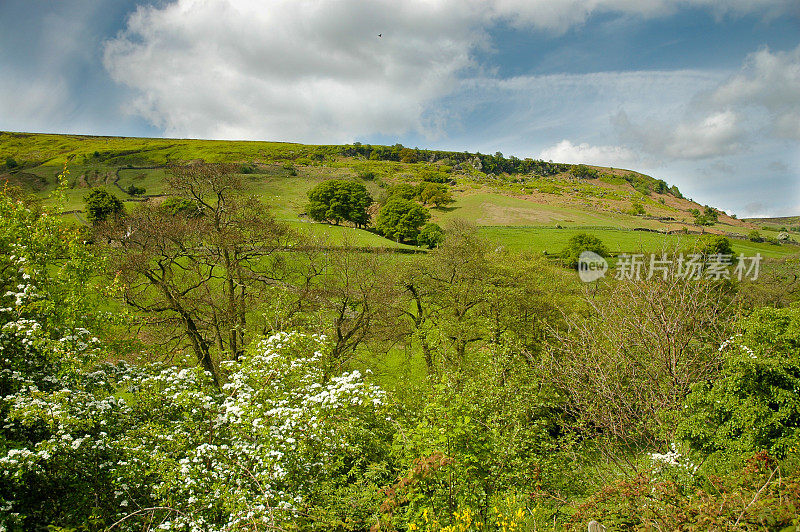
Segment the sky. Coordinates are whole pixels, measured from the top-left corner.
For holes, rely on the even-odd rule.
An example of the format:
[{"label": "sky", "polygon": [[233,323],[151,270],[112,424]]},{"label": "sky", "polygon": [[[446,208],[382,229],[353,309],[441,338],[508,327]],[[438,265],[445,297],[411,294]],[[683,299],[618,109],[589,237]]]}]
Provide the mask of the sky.
[{"label": "sky", "polygon": [[358,142],[512,155],[637,170],[677,185],[686,196],[742,217],[800,215],[800,0],[19,0],[0,1],[0,130],[130,136],[263,140],[328,144]]}]

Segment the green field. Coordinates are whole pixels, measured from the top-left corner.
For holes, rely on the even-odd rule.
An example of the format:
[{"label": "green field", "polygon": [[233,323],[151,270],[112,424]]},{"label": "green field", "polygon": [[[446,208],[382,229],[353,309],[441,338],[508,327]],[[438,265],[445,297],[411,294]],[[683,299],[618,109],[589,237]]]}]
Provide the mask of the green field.
[{"label": "green field", "polygon": [[[571,237],[578,233],[584,232],[600,238],[612,253],[656,253],[682,249],[689,249],[703,237],[696,235],[670,235],[627,229],[593,228],[569,228],[559,229],[551,227],[507,227],[492,226],[479,228],[480,235],[512,251],[543,252],[555,254],[561,251]],[[764,243],[755,243],[744,240],[732,239],[732,246],[736,254],[742,253],[746,256],[753,256],[758,252],[764,257],[777,258],[797,253],[800,249],[796,246],[780,246]]]},{"label": "green field", "polygon": [[[91,187],[101,186],[124,201],[129,210],[148,197],[156,199],[168,194],[167,164],[197,161],[237,163],[245,192],[261,199],[280,220],[305,233],[328,240],[331,244],[388,248],[409,248],[366,230],[312,223],[303,215],[309,190],[324,180],[334,178],[356,179],[368,172],[374,177],[362,181],[377,201],[385,197],[393,183],[417,183],[424,171],[450,172],[452,203],[443,208],[431,208],[431,220],[445,227],[455,220],[464,220],[477,226],[483,236],[510,250],[556,254],[575,233],[585,231],[600,237],[613,253],[649,251],[688,246],[704,232],[743,237],[755,229],[768,239],[777,237],[776,223],[797,221],[793,218],[743,221],[720,215],[720,222],[711,227],[694,227],[690,211],[701,206],[666,194],[642,194],[620,177],[625,171],[609,169],[606,177],[594,180],[577,180],[568,174],[547,177],[502,175],[491,178],[469,167],[457,171],[441,162],[405,162],[369,159],[341,155],[341,146],[313,146],[290,143],[101,137],[0,133],[0,161],[10,157],[20,164],[16,169],[0,170],[0,180],[6,180],[48,203],[65,163],[68,171],[64,208],[77,223],[85,223],[84,198]],[[800,252],[797,245],[756,244],[740,238],[733,238],[735,252],[749,254],[760,253],[766,257],[780,257]],[[146,190],[144,198],[135,198],[124,191],[131,185]],[[632,214],[631,206],[642,205],[646,216]],[[683,230],[699,234],[665,235]]]}]

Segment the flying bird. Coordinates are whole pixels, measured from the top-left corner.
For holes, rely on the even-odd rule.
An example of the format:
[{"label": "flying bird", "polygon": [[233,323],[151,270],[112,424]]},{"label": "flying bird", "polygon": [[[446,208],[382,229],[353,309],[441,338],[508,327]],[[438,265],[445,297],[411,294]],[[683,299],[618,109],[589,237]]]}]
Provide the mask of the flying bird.
[{"label": "flying bird", "polygon": [[377,37],[381,38],[382,37],[382,33],[377,35],[379,36]]}]

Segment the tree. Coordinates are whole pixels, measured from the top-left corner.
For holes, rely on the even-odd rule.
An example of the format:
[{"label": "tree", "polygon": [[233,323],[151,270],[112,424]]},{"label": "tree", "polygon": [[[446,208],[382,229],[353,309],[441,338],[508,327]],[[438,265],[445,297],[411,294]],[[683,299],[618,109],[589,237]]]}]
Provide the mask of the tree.
[{"label": "tree", "polygon": [[132,196],[140,196],[145,194],[147,190],[143,187],[137,187],[137,186],[133,184],[131,184],[125,189],[128,194]]},{"label": "tree", "polygon": [[414,201],[391,197],[380,210],[376,222],[376,229],[386,237],[399,242],[405,242],[416,243],[421,226],[431,217],[428,210]]},{"label": "tree", "polygon": [[586,251],[590,251],[596,253],[602,257],[609,257],[609,251],[599,238],[585,233],[580,233],[571,237],[561,254],[562,261],[570,268],[577,268],[580,254]]},{"label": "tree", "polygon": [[421,246],[426,246],[431,249],[440,245],[444,240],[444,233],[440,226],[434,223],[427,223],[421,230],[417,238],[417,243]]},{"label": "tree", "polygon": [[797,391],[800,386],[800,360],[797,356],[800,345],[800,308],[759,308],[740,322],[740,333],[726,341],[720,349],[724,355],[724,364],[720,379],[698,383],[687,399],[686,415],[681,418],[678,435],[704,454],[729,450],[750,454],[766,449],[771,456],[783,458],[800,443],[800,396]]},{"label": "tree", "polygon": [[432,182],[424,182],[417,185],[415,197],[424,205],[432,205],[438,207],[454,202],[447,185]]},{"label": "tree", "polygon": [[309,202],[305,210],[311,218],[317,221],[324,222],[332,221],[336,225],[343,221],[351,222],[358,227],[365,227],[370,220],[366,209],[374,202],[363,184],[353,181],[335,179],[322,182],[308,193]]},{"label": "tree", "polygon": [[[487,281],[492,277],[491,270],[492,264],[488,257],[488,243],[478,237],[474,228],[463,223],[456,223],[449,230],[449,238],[430,255],[428,260],[412,262],[400,281],[409,300],[398,299],[397,311],[408,320],[407,324],[411,326],[411,334],[420,342],[429,374],[435,372],[438,364],[437,355],[443,355],[451,368],[460,366],[465,362],[467,346],[486,338],[485,317],[479,312],[486,300]],[[433,346],[444,341],[453,348],[437,351]]]},{"label": "tree", "polygon": [[85,198],[85,203],[86,213],[88,221],[94,225],[101,223],[110,219],[117,219],[123,214],[124,210],[123,202],[113,195],[101,187],[94,187]]},{"label": "tree", "polygon": [[752,230],[748,235],[748,239],[752,242],[759,243],[764,242],[764,239],[758,230]]},{"label": "tree", "polygon": [[734,253],[731,242],[727,237],[719,236],[713,236],[701,242],[700,254],[707,258],[716,255],[723,255],[732,256]]},{"label": "tree", "polygon": [[9,170],[16,168],[18,165],[17,161],[11,157],[7,157],[6,160],[6,168]]},{"label": "tree", "polygon": [[589,313],[568,317],[568,331],[554,331],[557,341],[553,342],[548,372],[555,383],[568,397],[568,411],[584,424],[581,429],[598,438],[599,450],[622,467],[637,469],[640,465],[629,461],[633,450],[667,452],[669,444],[676,441],[676,421],[684,401],[694,385],[713,379],[719,370],[721,358],[718,345],[730,336],[735,309],[734,296],[722,286],[710,280],[691,281],[680,278],[673,273],[668,280],[625,280],[615,285],[610,295],[600,300],[586,296],[585,300]]},{"label": "tree", "polygon": [[415,187],[407,183],[400,183],[389,188],[388,198],[398,198],[408,200],[412,200],[416,197],[417,193]]},{"label": "tree", "polygon": [[162,337],[192,349],[202,367],[218,382],[218,375],[214,359],[238,359],[254,334],[250,321],[259,303],[267,300],[266,292],[271,285],[284,282],[285,264],[279,252],[288,248],[291,235],[288,229],[273,218],[265,206],[253,197],[243,197],[241,183],[234,173],[238,169],[231,165],[191,165],[171,168],[168,183],[183,204],[195,205],[192,210],[177,209],[146,203],[132,213],[124,227],[113,228],[109,236],[113,243],[108,252],[115,254],[117,272],[125,287],[125,300],[132,307],[147,316],[149,325],[162,329]]}]

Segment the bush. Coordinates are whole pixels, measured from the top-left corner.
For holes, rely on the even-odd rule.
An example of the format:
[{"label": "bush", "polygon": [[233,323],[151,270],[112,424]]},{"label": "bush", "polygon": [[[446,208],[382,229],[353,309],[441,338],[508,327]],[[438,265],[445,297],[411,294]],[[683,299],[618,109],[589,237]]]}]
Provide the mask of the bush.
[{"label": "bush", "polygon": [[638,202],[634,202],[632,205],[631,212],[634,215],[644,215],[647,213],[646,212],[642,204]]},{"label": "bush", "polygon": [[174,216],[180,215],[190,217],[202,216],[202,212],[199,207],[198,204],[185,198],[175,197],[170,197],[161,202],[161,208],[165,210]]},{"label": "bush", "polygon": [[430,217],[429,211],[422,206],[413,201],[392,196],[379,211],[376,222],[376,229],[386,237],[399,242],[416,243],[421,227]]},{"label": "bush", "polygon": [[416,188],[416,198],[425,205],[431,205],[438,207],[451,203],[454,201],[450,192],[447,186],[443,184],[428,182],[422,182]]},{"label": "bush", "polygon": [[609,257],[609,251],[599,238],[585,233],[580,233],[571,237],[561,254],[561,258],[565,265],[571,268],[577,268],[580,255],[585,251],[591,251],[603,257]]},{"label": "bush", "polygon": [[759,243],[764,242],[764,239],[758,230],[752,230],[748,235],[748,239],[752,242]]},{"label": "bush", "polygon": [[703,241],[699,250],[700,254],[707,258],[716,255],[727,255],[732,256],[734,253],[731,242],[727,237],[719,236],[715,236],[707,238]]},{"label": "bush", "polygon": [[723,345],[724,362],[722,373],[716,380],[696,385],[687,399],[683,418],[679,426],[678,436],[690,443],[693,448],[706,455],[719,451],[732,451],[749,454],[764,450],[779,458],[786,456],[791,449],[800,446],[800,357],[800,308],[778,309],[762,307],[741,322],[739,335],[733,337]]},{"label": "bush", "polygon": [[6,158],[6,168],[9,170],[16,168],[18,165],[17,161],[11,157],[7,157],[9,158]]},{"label": "bush", "polygon": [[582,164],[571,166],[570,172],[573,176],[578,178],[585,179],[593,179],[598,177],[598,172],[596,169],[590,168]]},{"label": "bush", "polygon": [[143,187],[137,187],[136,185],[132,184],[126,188],[126,191],[129,195],[134,196],[140,196],[146,193],[146,189]]},{"label": "bush", "polygon": [[445,236],[443,231],[440,226],[434,223],[427,223],[421,230],[417,238],[417,243],[421,246],[425,246],[431,249],[439,246],[444,240]]},{"label": "bush", "polygon": [[124,212],[124,207],[122,201],[101,187],[94,187],[85,198],[85,202],[86,216],[88,221],[93,224],[97,224],[110,219],[118,219]]}]

